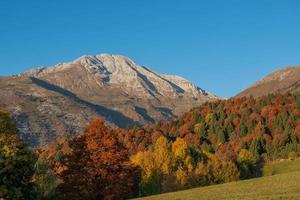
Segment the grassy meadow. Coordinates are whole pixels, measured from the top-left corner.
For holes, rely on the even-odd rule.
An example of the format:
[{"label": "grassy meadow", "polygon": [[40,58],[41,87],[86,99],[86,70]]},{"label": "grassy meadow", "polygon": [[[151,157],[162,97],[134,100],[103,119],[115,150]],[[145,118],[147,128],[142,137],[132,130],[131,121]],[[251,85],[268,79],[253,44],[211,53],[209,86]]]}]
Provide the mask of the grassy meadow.
[{"label": "grassy meadow", "polygon": [[241,181],[224,184],[205,187],[196,188],[177,192],[140,198],[142,200],[215,200],[219,199],[232,200],[243,200],[266,199],[271,200],[284,199],[300,199],[300,160],[289,161],[287,160],[285,161],[279,161],[267,164],[265,166],[263,170],[264,177]]}]

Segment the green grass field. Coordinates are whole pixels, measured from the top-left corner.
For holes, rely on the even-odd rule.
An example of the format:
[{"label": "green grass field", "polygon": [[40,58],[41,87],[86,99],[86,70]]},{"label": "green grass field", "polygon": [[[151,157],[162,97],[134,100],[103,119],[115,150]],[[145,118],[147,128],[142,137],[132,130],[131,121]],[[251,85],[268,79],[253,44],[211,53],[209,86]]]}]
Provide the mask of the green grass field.
[{"label": "green grass field", "polygon": [[264,167],[263,171],[264,177],[242,181],[235,182],[219,185],[198,188],[176,192],[142,198],[139,199],[146,200],[215,200],[219,199],[226,200],[239,200],[243,199],[247,200],[266,199],[280,199],[284,200],[289,199],[300,199],[300,160],[296,160],[294,161],[288,161],[276,162],[268,164]]}]

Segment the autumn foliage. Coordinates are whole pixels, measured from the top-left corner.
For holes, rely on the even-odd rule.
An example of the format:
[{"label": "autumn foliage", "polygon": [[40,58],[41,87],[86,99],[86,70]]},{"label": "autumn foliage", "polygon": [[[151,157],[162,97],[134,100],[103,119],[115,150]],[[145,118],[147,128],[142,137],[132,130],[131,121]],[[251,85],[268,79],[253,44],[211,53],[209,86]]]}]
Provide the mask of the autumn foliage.
[{"label": "autumn foliage", "polygon": [[61,174],[63,182],[60,187],[63,195],[63,199],[124,199],[136,195],[138,189],[139,175],[137,168],[133,167],[129,160],[128,152],[118,140],[114,131],[105,126],[104,122],[99,119],[94,119],[88,126],[84,134],[70,141],[71,153],[66,155],[63,164],[66,169]]},{"label": "autumn foliage", "polygon": [[284,94],[266,96],[255,99],[251,97],[239,98],[209,102],[186,113],[172,121],[166,122],[159,122],[155,124],[127,129],[109,129],[102,120],[97,119],[90,123],[83,134],[66,142],[61,146],[68,146],[55,151],[48,159],[55,172],[61,177],[62,182],[59,186],[62,195],[61,199],[121,199],[143,195],[149,195],[207,185],[222,183],[259,176],[261,167],[264,162],[284,158],[294,158],[300,156],[300,95]]},{"label": "autumn foliage", "polygon": [[181,116],[169,122],[160,122],[142,127],[137,127],[125,129],[114,129],[107,127],[101,119],[94,119],[79,136],[59,140],[47,147],[33,150],[26,145],[21,139],[15,124],[8,113],[0,110],[0,198],[8,199],[67,200],[119,200],[208,185],[222,183],[255,177],[260,175],[260,170],[264,163],[279,159],[294,159],[300,156],[300,94],[272,94],[255,99],[251,97],[235,98],[213,102],[208,102],[185,113]]},{"label": "autumn foliage", "polygon": [[[300,95],[293,95],[289,94],[279,95],[270,95],[255,99],[251,97],[243,98],[237,98],[207,103],[184,114],[180,117],[170,122],[161,123],[141,129],[137,129],[130,134],[130,140],[122,141],[126,144],[130,141],[129,149],[132,149],[133,155],[137,150],[131,161],[142,169],[142,177],[141,192],[145,195],[177,190],[196,186],[213,184],[254,177],[260,175],[260,169],[263,162],[280,158],[299,157],[300,147]],[[140,152],[135,148],[136,133],[139,132],[138,141],[148,141],[148,148]],[[142,140],[141,137],[148,138],[154,134],[158,136],[153,139]],[[154,158],[164,158],[157,160]]]}]

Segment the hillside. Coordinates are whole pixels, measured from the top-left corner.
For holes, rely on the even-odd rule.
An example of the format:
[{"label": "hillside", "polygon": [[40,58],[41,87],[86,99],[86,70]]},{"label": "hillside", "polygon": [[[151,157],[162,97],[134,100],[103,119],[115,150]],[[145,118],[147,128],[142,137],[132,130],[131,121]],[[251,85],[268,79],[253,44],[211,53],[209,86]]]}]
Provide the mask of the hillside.
[{"label": "hillside", "polygon": [[299,92],[300,90],[300,67],[288,67],[274,72],[270,74],[261,80],[258,81],[250,87],[238,94],[237,97],[250,96],[257,97],[262,96],[273,93],[281,93],[281,94],[289,92],[292,93]]},{"label": "hillside", "polygon": [[102,54],[94,56],[84,56],[67,63],[63,63],[50,67],[42,67],[36,68],[13,77],[1,77],[0,80],[0,106],[7,110],[13,114],[23,138],[29,139],[30,143],[35,146],[40,146],[50,143],[57,138],[76,134],[82,131],[84,126],[93,118],[98,116],[104,118],[110,126],[124,128],[135,125],[142,125],[159,121],[171,119],[185,111],[206,101],[215,100],[217,97],[199,88],[187,80],[177,76],[160,74],[153,71],[146,67],[138,65],[128,58],[123,56],[117,55]]},{"label": "hillside", "polygon": [[[133,168],[138,166],[140,177],[136,176],[139,188],[138,195],[146,196],[198,187],[238,181],[261,176],[263,173],[272,175],[283,169],[294,169],[283,166],[279,168],[271,167],[265,171],[260,170],[266,162],[275,160],[299,157],[300,147],[300,95],[290,94],[282,95],[278,94],[255,98],[238,98],[208,102],[185,113],[181,116],[168,122],[160,123],[128,129],[109,129],[100,120],[91,122],[86,131],[79,138],[85,138],[80,144],[77,137],[53,145],[48,149],[41,149],[40,156],[50,163],[56,173],[60,174],[62,169],[67,168],[62,160],[66,155],[76,159],[72,167],[76,172],[85,161],[89,160],[89,154],[94,153],[97,148],[103,153],[102,146],[94,148],[102,134],[117,138],[118,142],[128,150],[128,158]],[[90,147],[90,153],[82,154],[86,150],[85,145]],[[94,139],[88,136],[92,133],[98,137]],[[83,175],[79,169],[78,174]],[[80,185],[79,182],[73,185]],[[90,177],[87,173],[85,176]]]},{"label": "hillside", "polygon": [[273,168],[278,170],[278,172],[274,174],[276,175],[259,178],[248,180],[229,183],[225,184],[206,187],[192,189],[173,193],[169,193],[160,195],[147,197],[138,199],[143,200],[167,200],[171,199],[182,200],[195,200],[202,199],[200,200],[229,199],[233,199],[237,200],[242,199],[252,200],[261,199],[300,199],[300,160],[294,161],[287,161],[276,163],[271,163],[270,166],[268,165],[264,168]]},{"label": "hillside", "polygon": [[[150,195],[208,185],[218,184],[261,176],[261,168],[264,162],[293,156],[299,156],[300,144],[300,96],[288,94],[282,95],[277,95],[270,95],[258,98],[237,98],[207,103],[184,114],[175,120],[144,129],[129,130],[126,135],[119,131],[119,138],[134,155],[132,161],[142,169],[141,194]],[[161,177],[158,181],[156,176]]]}]

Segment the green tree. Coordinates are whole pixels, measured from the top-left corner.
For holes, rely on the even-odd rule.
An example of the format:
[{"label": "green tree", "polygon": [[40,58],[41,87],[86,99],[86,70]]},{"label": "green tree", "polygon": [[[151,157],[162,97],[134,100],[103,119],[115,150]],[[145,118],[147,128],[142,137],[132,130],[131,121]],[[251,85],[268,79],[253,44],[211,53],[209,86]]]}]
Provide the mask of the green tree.
[{"label": "green tree", "polygon": [[241,149],[241,150],[239,153],[237,163],[238,161],[238,166],[240,173],[240,175],[241,179],[245,179],[254,176],[255,172],[255,168],[256,160],[253,154],[249,151],[245,149]]},{"label": "green tree", "polygon": [[296,108],[299,109],[300,109],[300,94],[298,94],[295,96],[296,102]]},{"label": "green tree", "polygon": [[20,141],[18,132],[15,125],[7,112],[0,111],[0,176],[0,193],[3,198],[7,200],[14,199],[12,200],[25,199],[35,199],[34,186],[31,180],[34,173],[34,164],[36,159],[30,149],[25,144]]},{"label": "green tree", "polygon": [[224,132],[219,128],[217,130],[217,134],[218,142],[220,143],[224,143],[226,141],[226,137]]},{"label": "green tree", "polygon": [[58,195],[58,186],[60,183],[60,181],[58,177],[51,169],[49,165],[46,160],[45,160],[41,158],[36,162],[35,167],[35,186],[38,197],[37,199],[44,200],[52,200],[57,199]]}]

